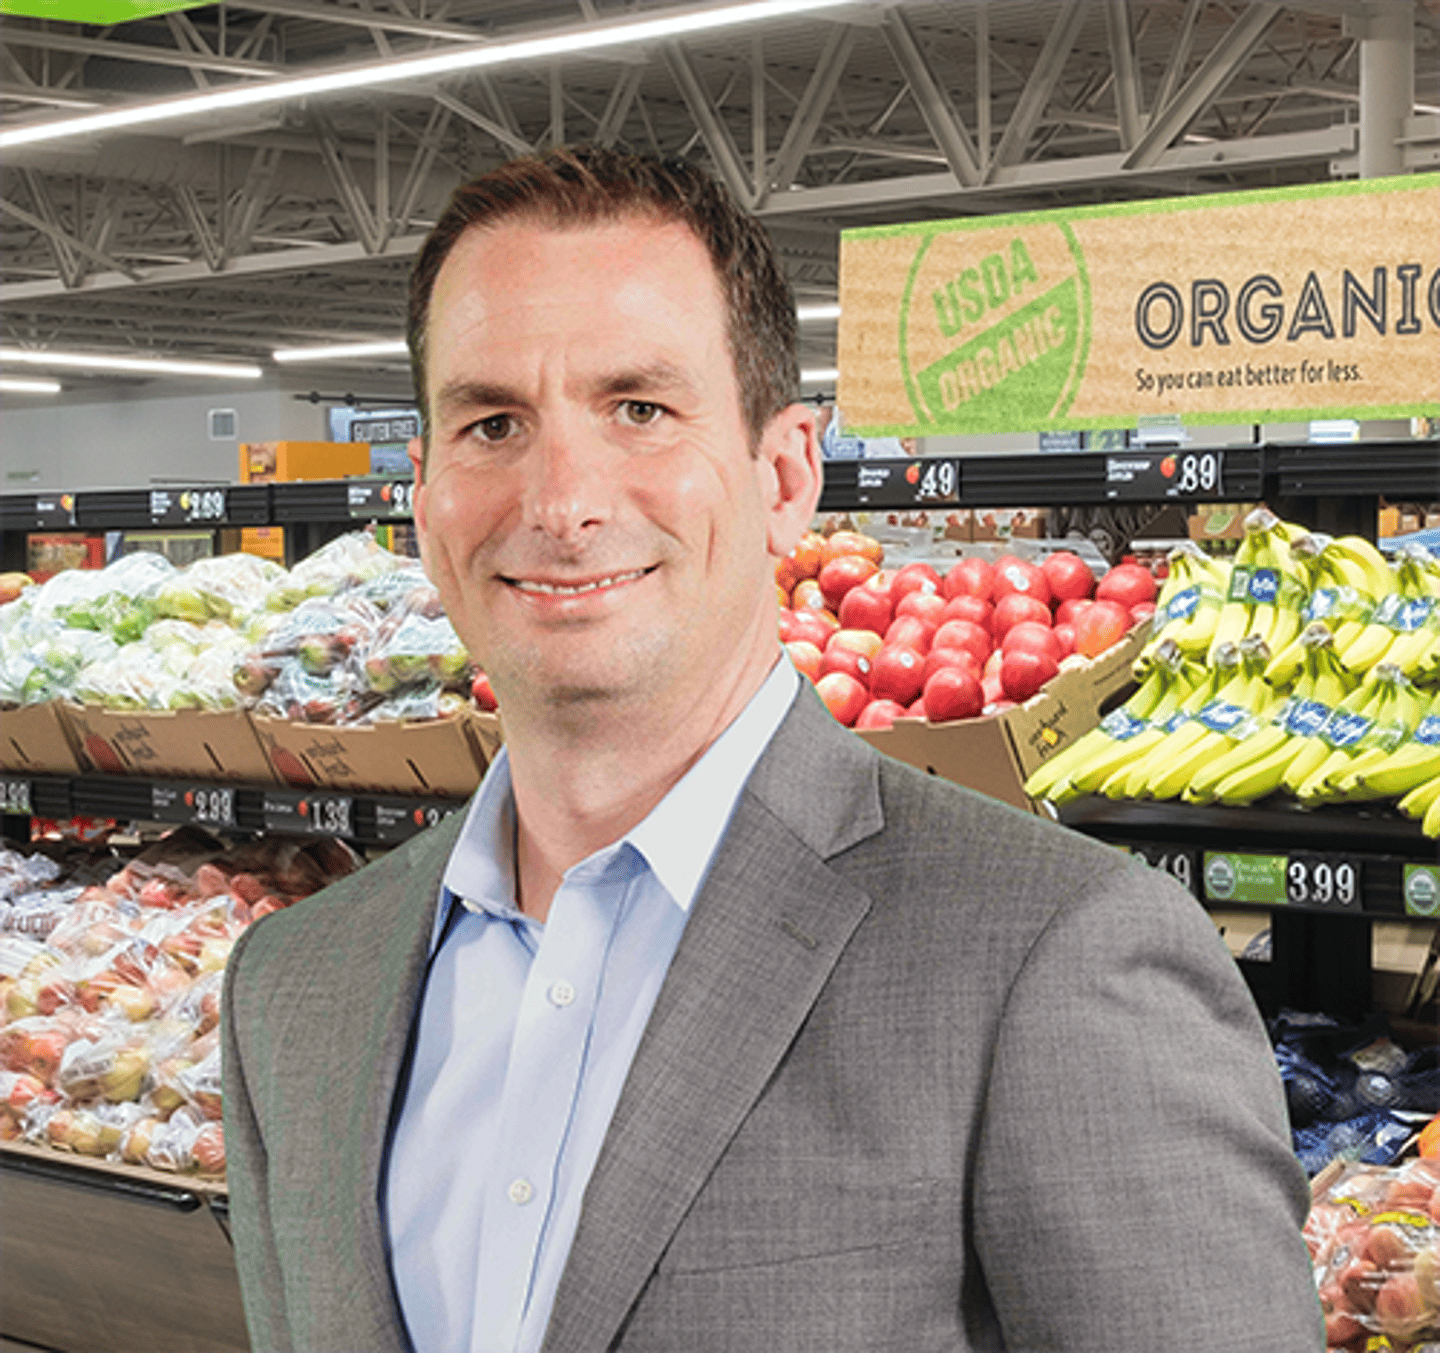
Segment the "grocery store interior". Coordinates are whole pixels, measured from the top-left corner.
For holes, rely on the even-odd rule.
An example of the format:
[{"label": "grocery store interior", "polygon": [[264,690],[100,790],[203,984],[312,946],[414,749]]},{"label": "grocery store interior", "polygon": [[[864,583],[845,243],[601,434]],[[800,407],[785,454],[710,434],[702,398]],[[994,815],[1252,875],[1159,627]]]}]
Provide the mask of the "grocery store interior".
[{"label": "grocery store interior", "polygon": [[0,39],[0,811],[0,1349],[101,1353],[249,1349],[230,1247],[216,1024],[227,953],[246,926],[304,899],[463,807],[504,741],[503,712],[417,563],[407,444],[421,429],[404,338],[408,269],[456,185],[515,156],[581,143],[696,161],[767,228],[796,297],[802,399],[815,410],[826,481],[810,534],[776,569],[781,640],[835,717],[884,753],[1135,854],[1189,891],[1223,936],[1266,1022],[1315,1206],[1311,1248],[1334,1348],[1408,1350],[1440,1338],[1440,1296],[1393,1329],[1374,1299],[1343,1307],[1325,1231],[1360,1176],[1403,1181],[1427,1159],[1436,1193],[1405,1232],[1402,1273],[1440,1245],[1440,209],[1440,5],[1434,0],[703,0],[72,0],[5,0]]}]

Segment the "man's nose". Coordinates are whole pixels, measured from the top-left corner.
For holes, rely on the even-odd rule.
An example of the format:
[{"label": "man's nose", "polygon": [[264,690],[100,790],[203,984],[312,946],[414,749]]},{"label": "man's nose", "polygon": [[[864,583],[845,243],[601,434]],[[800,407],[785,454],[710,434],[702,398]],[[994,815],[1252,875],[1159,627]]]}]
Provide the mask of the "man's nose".
[{"label": "man's nose", "polygon": [[558,542],[570,545],[581,544],[586,535],[610,520],[618,479],[616,455],[596,429],[587,426],[584,418],[568,416],[547,419],[528,457],[523,515],[524,525],[543,532]]}]

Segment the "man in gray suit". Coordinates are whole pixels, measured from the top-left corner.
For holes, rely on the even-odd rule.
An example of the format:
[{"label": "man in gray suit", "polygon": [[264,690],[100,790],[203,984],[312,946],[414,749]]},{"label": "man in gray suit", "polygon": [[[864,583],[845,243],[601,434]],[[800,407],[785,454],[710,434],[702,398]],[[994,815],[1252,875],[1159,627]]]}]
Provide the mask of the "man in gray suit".
[{"label": "man in gray suit", "polygon": [[508,744],[468,809],[323,894],[251,928],[232,954],[225,999],[225,1106],[234,1246],[256,1353],[452,1353],[925,1353],[960,1350],[1089,1353],[1317,1353],[1324,1336],[1301,1229],[1308,1193],[1288,1142],[1281,1088],[1256,1011],[1213,927],[1188,895],[1118,852],[882,758],[832,721],[778,649],[772,569],[810,522],[821,484],[812,413],[798,403],[793,301],[762,231],[696,169],[591,150],[517,161],[459,189],[415,266],[410,333],[428,431],[412,449],[422,555],[453,622],[499,694]]}]

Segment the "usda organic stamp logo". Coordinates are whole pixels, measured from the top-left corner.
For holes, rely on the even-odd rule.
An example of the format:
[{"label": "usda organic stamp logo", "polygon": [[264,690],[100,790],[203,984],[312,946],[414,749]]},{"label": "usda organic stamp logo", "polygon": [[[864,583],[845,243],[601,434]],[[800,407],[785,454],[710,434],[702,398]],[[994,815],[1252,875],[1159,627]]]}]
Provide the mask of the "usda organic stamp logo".
[{"label": "usda organic stamp logo", "polygon": [[1204,877],[1206,893],[1209,898],[1217,900],[1228,900],[1234,894],[1237,877],[1233,862],[1230,857],[1222,854],[1207,855]]},{"label": "usda organic stamp logo", "polygon": [[999,431],[1025,424],[1040,426],[1064,415],[1078,387],[1089,345],[1089,285],[1081,250],[1067,222],[1030,222],[972,231],[938,233],[923,239],[912,263],[901,305],[899,355],[909,397],[918,421],[939,428],[970,432]]},{"label": "usda organic stamp logo", "polygon": [[1407,914],[1428,917],[1440,914],[1440,875],[1435,868],[1418,865],[1407,865],[1404,870],[1403,891]]}]

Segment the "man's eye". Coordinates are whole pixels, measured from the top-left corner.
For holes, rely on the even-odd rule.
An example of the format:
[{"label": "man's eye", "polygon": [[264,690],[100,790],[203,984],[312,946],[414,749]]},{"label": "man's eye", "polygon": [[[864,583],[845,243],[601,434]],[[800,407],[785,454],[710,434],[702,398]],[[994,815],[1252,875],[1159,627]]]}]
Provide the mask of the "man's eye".
[{"label": "man's eye", "polygon": [[635,426],[643,426],[655,423],[664,412],[662,406],[651,402],[639,400],[625,400],[621,406],[621,415],[623,420]]},{"label": "man's eye", "polygon": [[510,414],[496,414],[480,420],[474,426],[475,433],[483,440],[489,442],[502,441],[514,431],[514,420]]}]

